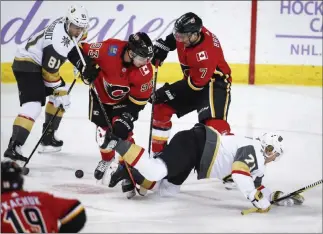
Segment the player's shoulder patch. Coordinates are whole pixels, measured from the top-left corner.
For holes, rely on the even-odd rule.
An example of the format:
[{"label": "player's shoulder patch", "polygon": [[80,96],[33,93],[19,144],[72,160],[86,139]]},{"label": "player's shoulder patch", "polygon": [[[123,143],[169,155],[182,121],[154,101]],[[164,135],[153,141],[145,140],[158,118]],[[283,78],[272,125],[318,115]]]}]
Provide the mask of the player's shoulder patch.
[{"label": "player's shoulder patch", "polygon": [[208,54],[206,50],[201,51],[196,53],[196,58],[198,62],[205,60],[209,59],[208,58]]},{"label": "player's shoulder patch", "polygon": [[151,64],[146,64],[148,65],[145,65],[139,68],[139,70],[142,75],[143,76],[145,76],[150,75],[148,74],[152,72],[152,68]]},{"label": "player's shoulder patch", "polygon": [[119,46],[114,44],[110,45],[108,48],[108,52],[107,52],[109,56],[116,56],[118,52]]},{"label": "player's shoulder patch", "polygon": [[53,47],[57,53],[64,57],[67,57],[67,55],[74,46],[74,44],[72,40],[66,32],[64,28],[64,24],[60,23],[58,23],[53,32],[53,37],[51,43],[53,46]]}]

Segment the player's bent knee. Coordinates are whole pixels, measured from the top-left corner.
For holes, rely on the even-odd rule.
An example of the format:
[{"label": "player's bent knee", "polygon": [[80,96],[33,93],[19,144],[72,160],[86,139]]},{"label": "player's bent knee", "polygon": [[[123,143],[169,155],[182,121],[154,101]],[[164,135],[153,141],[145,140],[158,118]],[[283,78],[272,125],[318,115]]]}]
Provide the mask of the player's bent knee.
[{"label": "player's bent knee", "polygon": [[20,108],[19,115],[22,115],[34,119],[32,120],[36,120],[40,114],[42,109],[41,104],[40,102],[29,102],[22,104],[22,106]]}]

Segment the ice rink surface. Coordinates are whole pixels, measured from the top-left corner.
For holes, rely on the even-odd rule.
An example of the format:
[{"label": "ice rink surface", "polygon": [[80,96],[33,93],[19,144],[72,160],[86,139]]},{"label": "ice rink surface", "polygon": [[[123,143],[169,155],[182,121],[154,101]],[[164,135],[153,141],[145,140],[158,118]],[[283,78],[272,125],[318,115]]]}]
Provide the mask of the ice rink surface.
[{"label": "ice rink surface", "polygon": [[[273,207],[269,213],[241,216],[239,211],[252,207],[239,191],[227,191],[219,180],[196,180],[196,174],[192,173],[189,178],[183,185],[179,195],[171,198],[162,198],[150,192],[145,198],[137,196],[131,200],[127,200],[121,191],[120,185],[112,189],[96,183],[93,173],[100,158],[100,154],[95,141],[95,126],[87,119],[88,109],[88,87],[78,83],[71,92],[72,105],[65,115],[57,135],[61,139],[65,141],[61,153],[47,155],[35,153],[29,163],[30,173],[25,179],[25,189],[47,191],[55,195],[80,199],[86,209],[88,220],[83,232],[195,232],[293,232],[311,232],[322,233],[322,185],[304,192],[305,202],[302,206],[286,207]],[[268,164],[264,184],[272,190],[293,191],[316,181],[322,178],[322,91],[320,87],[254,86],[232,85],[232,101],[229,113],[229,121],[235,134],[251,136],[268,131],[279,131],[284,138],[285,154],[280,161]],[[18,112],[19,104],[16,84],[1,84],[1,158],[12,133],[12,124]],[[151,107],[149,103],[141,113],[139,120],[135,123],[134,136],[137,143],[146,147],[148,142],[150,114]],[[25,156],[29,155],[40,137],[44,114],[44,110],[36,122],[29,138],[23,149]],[[191,128],[197,120],[197,114],[194,112],[180,119],[174,117],[172,135],[179,130]],[[75,169],[82,169],[86,174],[81,180],[74,176]]]}]

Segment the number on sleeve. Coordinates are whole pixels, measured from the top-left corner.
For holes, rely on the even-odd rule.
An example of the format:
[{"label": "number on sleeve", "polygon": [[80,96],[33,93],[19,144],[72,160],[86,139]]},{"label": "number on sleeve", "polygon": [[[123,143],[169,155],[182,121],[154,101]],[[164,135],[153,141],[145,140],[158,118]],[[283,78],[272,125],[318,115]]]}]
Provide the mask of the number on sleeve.
[{"label": "number on sleeve", "polygon": [[[60,64],[60,60],[55,58],[56,57],[51,56],[48,62],[48,67],[54,69],[59,69]],[[56,64],[56,68],[55,66]]]},{"label": "number on sleeve", "polygon": [[245,159],[246,164],[250,167],[250,172],[255,166],[255,159],[253,155],[251,154],[249,154],[247,159]]}]

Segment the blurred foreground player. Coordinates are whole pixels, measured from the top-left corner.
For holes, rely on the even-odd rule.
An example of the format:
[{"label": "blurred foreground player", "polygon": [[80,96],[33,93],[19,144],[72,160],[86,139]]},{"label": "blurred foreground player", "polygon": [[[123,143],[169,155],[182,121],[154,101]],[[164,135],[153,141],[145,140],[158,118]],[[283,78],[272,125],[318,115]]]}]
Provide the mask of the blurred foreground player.
[{"label": "blurred foreground player", "polygon": [[18,49],[16,53],[12,68],[15,78],[16,78],[19,91],[20,108],[17,116],[13,124],[13,130],[7,150],[3,153],[6,159],[16,160],[26,162],[27,158],[22,155],[21,148],[25,143],[33,127],[34,123],[40,114],[43,106],[45,105],[46,97],[49,96],[49,100],[46,105],[45,120],[43,127],[43,132],[60,105],[63,107],[58,113],[45,135],[39,147],[39,152],[55,152],[60,151],[64,141],[56,139],[55,132],[58,128],[64,113],[70,107],[70,99],[67,93],[68,88],[59,73],[59,69],[63,65],[67,58],[70,59],[70,51],[75,47],[71,37],[76,37],[77,42],[83,40],[87,37],[87,30],[89,23],[89,18],[86,10],[83,6],[73,5],[68,10],[66,16],[57,19],[47,27],[30,38],[24,47]]},{"label": "blurred foreground player", "polygon": [[231,129],[227,120],[228,112],[231,100],[231,70],[224,57],[221,45],[217,37],[211,32],[203,26],[202,19],[190,11],[178,18],[175,22],[173,33],[167,36],[165,40],[161,39],[157,40],[154,46],[154,57],[152,61],[153,65],[158,60],[162,63],[166,58],[169,51],[177,50],[179,60],[184,78],[172,84],[167,83],[156,91],[153,97],[155,104],[153,118],[152,143],[152,151],[155,153],[160,152],[165,145],[168,139],[172,125],[171,118],[175,113],[179,118],[193,111],[198,112],[198,122],[214,128],[221,134],[231,134]]},{"label": "blurred foreground player", "polygon": [[[180,186],[187,178],[194,168],[197,172],[197,179],[217,178],[223,180],[227,180],[232,179],[243,194],[260,212],[268,212],[271,206],[270,201],[278,198],[284,194],[280,191],[272,192],[262,184],[266,164],[281,158],[283,153],[282,138],[279,134],[267,133],[257,138],[252,138],[230,135],[221,135],[211,127],[201,124],[197,124],[191,129],[178,132],[171,140],[161,153],[157,154],[154,158],[150,158],[147,152],[141,147],[127,141],[123,141],[110,134],[105,136],[104,144],[100,147],[115,149],[123,158],[128,164],[135,168],[132,171],[133,176],[139,185],[148,184],[153,185],[152,181],[158,181],[153,189],[162,195],[173,195],[179,192]],[[111,175],[110,187],[115,186],[121,178],[128,175],[120,165],[119,168]],[[297,195],[279,202],[278,205],[289,206],[296,204],[302,204],[304,199],[301,195]]]},{"label": "blurred foreground player", "polygon": [[1,162],[1,233],[75,233],[80,231],[83,227],[86,221],[86,214],[83,206],[78,200],[55,197],[53,195],[43,192],[28,192],[23,190],[23,184],[24,180],[21,174],[21,168],[14,162],[8,162]]},{"label": "blurred foreground player", "polygon": [[[85,58],[89,58],[100,67],[100,71],[96,79],[87,83],[93,82],[102,103],[112,125],[114,134],[124,140],[134,141],[132,137],[133,133],[134,123],[138,118],[140,110],[143,110],[148,100],[152,93],[152,80],[153,74],[152,67],[150,62],[153,56],[153,45],[148,35],[142,32],[138,32],[130,35],[128,41],[124,41],[116,39],[109,39],[105,41],[89,44],[84,42],[80,46]],[[89,118],[97,127],[97,139],[108,130],[108,125],[95,94],[90,88],[89,97]],[[114,150],[100,148],[101,160],[95,170],[94,175],[97,180],[101,180],[105,171],[114,159],[115,154]],[[73,62],[78,70],[82,71],[82,63]],[[128,180],[123,183],[130,183]]]}]

